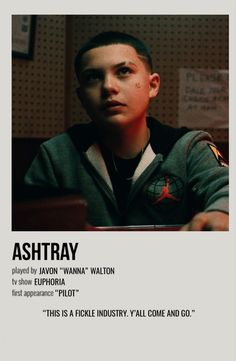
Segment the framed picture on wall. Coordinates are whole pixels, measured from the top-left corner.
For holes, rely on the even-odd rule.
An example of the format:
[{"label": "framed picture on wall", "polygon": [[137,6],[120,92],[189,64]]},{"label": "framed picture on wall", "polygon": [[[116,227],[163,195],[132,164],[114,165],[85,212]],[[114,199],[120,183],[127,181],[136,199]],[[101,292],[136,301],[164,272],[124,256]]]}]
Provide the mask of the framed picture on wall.
[{"label": "framed picture on wall", "polygon": [[13,57],[23,58],[28,59],[32,59],[33,57],[34,44],[36,20],[36,15],[12,15],[12,53]]}]

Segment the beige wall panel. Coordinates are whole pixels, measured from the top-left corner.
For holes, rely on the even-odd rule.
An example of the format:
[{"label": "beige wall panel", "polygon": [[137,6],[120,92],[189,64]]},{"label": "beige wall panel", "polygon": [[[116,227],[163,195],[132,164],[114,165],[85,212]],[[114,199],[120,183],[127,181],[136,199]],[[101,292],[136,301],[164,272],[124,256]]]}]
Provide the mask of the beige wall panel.
[{"label": "beige wall panel", "polygon": [[64,96],[65,88],[64,84],[65,70],[65,16],[52,16],[44,15],[42,16],[37,16],[35,37],[34,56],[32,60],[26,60],[14,58],[12,65],[12,131],[14,137],[50,137],[64,130]]}]

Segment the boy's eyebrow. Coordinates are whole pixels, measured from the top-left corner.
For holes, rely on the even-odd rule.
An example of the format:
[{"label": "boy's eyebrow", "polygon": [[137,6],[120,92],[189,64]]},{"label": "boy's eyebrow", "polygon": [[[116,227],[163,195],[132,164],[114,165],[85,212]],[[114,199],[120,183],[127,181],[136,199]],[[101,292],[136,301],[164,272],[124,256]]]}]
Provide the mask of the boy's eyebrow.
[{"label": "boy's eyebrow", "polygon": [[137,65],[131,61],[126,61],[119,63],[114,65],[114,66],[112,67],[117,68],[121,66],[128,65],[132,65],[136,67],[137,67]]},{"label": "boy's eyebrow", "polygon": [[[118,68],[125,65],[131,65],[136,67],[137,69],[137,65],[131,61],[125,61],[112,65],[112,68]],[[94,67],[90,67],[83,69],[81,72],[81,74],[91,71],[98,71],[102,69],[99,66],[98,68]]]}]

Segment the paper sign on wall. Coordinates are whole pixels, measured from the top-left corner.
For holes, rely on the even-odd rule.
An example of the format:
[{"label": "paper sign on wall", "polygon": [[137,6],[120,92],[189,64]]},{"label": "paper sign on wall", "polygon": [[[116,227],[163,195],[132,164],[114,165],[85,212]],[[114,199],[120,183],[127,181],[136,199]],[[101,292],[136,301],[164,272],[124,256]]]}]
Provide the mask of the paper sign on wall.
[{"label": "paper sign on wall", "polygon": [[186,126],[192,128],[228,128],[228,119],[229,115],[228,102],[229,95],[228,94],[228,76],[229,78],[228,70],[206,69],[193,69],[181,68],[179,71],[179,103],[178,122],[180,126]]}]

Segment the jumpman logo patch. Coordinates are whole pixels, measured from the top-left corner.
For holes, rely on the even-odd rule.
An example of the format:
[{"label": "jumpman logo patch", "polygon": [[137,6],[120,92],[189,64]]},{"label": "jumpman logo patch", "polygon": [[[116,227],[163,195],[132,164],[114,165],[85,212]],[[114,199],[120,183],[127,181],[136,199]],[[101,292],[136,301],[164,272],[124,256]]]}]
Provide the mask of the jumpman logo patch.
[{"label": "jumpman logo patch", "polygon": [[144,194],[146,199],[147,199],[148,203],[155,207],[160,208],[160,207],[169,208],[176,206],[182,199],[183,195],[183,183],[180,178],[174,175],[164,175],[152,179],[147,185],[144,190]]},{"label": "jumpman logo patch", "polygon": [[165,184],[162,188],[160,196],[152,203],[155,204],[160,203],[163,199],[167,198],[177,201],[179,201],[180,200],[173,195],[169,193],[170,182],[170,178],[167,176],[165,176],[165,180],[166,182]]}]

